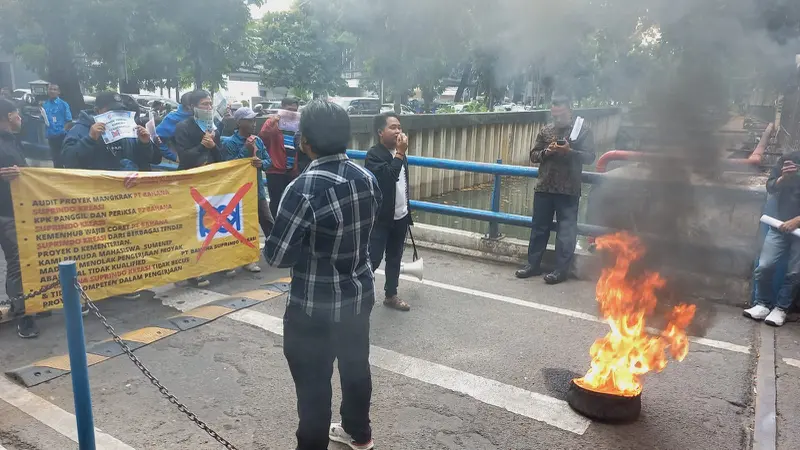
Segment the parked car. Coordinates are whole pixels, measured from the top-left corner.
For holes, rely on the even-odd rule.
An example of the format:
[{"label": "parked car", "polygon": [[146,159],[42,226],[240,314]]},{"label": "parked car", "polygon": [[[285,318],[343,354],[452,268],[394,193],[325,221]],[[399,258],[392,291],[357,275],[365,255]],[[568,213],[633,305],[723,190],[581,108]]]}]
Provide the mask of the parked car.
[{"label": "parked car", "polygon": [[358,97],[336,97],[329,100],[341,106],[351,115],[380,115],[382,102],[378,98]]},{"label": "parked car", "polygon": [[[389,103],[388,103],[381,105],[381,109],[380,111],[381,113],[394,111],[394,105]],[[409,107],[405,105],[401,105],[401,115],[406,115],[415,114],[414,110],[413,110]]]},{"label": "parked car", "polygon": [[27,104],[34,104],[34,97],[29,89],[15,89],[12,94],[12,98],[18,101],[23,102]]}]

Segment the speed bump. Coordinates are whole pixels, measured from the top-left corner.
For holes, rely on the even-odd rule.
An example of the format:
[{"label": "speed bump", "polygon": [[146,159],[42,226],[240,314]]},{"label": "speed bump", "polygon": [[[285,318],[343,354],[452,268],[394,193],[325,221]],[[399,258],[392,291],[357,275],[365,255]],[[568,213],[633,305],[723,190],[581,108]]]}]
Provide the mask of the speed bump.
[{"label": "speed bump", "polygon": [[[289,290],[290,278],[284,278],[265,285],[265,289],[238,293],[232,296],[217,300],[172,317],[161,319],[146,327],[121,334],[119,338],[133,351],[164,338],[212,321],[231,313],[280,296]],[[70,373],[69,355],[61,355],[38,361],[30,365],[6,372],[9,377],[26,387],[32,387]],[[91,366],[123,354],[121,348],[112,338],[87,346],[87,363]]]}]

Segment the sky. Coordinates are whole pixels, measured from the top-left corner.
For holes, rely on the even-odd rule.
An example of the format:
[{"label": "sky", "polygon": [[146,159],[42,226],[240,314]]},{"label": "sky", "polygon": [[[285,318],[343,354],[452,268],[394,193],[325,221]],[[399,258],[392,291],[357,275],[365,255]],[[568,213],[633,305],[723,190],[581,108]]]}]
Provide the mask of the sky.
[{"label": "sky", "polygon": [[254,19],[258,19],[262,17],[265,13],[269,12],[280,11],[285,11],[289,9],[291,5],[294,0],[266,0],[266,4],[261,7],[251,7],[251,13]]}]

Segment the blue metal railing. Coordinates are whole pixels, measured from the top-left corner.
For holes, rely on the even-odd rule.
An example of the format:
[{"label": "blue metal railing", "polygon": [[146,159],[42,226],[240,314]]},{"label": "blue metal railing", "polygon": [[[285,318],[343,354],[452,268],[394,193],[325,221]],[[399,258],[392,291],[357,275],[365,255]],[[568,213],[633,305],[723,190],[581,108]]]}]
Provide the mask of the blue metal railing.
[{"label": "blue metal railing", "polygon": [[[494,175],[491,210],[481,210],[423,201],[411,200],[410,205],[412,209],[433,213],[460,217],[489,222],[489,239],[496,239],[500,237],[498,224],[505,224],[532,228],[532,217],[500,212],[500,206],[501,176],[510,176],[538,178],[539,168],[503,164],[501,159],[495,163],[488,163],[432,158],[408,155],[408,164],[414,166],[481,173]],[[578,223],[578,234],[589,236],[599,236],[615,231],[607,227]],[[603,178],[603,174],[591,172],[584,172],[581,179],[586,183],[598,183]],[[366,151],[348,150],[347,154],[352,159],[362,160],[366,158]]]},{"label": "blue metal railing", "polygon": [[[414,166],[490,174],[494,176],[491,206],[491,210],[481,210],[417,200],[410,200],[411,209],[433,213],[466,218],[489,222],[489,239],[496,239],[500,237],[499,224],[504,224],[532,228],[532,217],[501,212],[500,208],[501,176],[508,176],[537,178],[539,173],[538,168],[502,164],[502,159],[495,163],[488,163],[432,158],[408,155],[408,164]],[[578,234],[589,236],[599,236],[615,231],[607,227],[578,223]],[[605,174],[590,172],[584,172],[581,177],[584,183],[599,183]],[[154,170],[177,170],[177,164],[170,162],[163,162],[153,166]],[[366,152],[358,150],[348,150],[347,154],[351,159],[362,160],[366,159]]]}]

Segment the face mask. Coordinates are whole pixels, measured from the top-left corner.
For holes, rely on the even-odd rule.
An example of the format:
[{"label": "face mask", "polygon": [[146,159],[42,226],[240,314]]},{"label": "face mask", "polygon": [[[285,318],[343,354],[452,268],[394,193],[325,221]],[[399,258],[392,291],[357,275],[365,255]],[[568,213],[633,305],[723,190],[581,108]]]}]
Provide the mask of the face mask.
[{"label": "face mask", "polygon": [[213,110],[207,110],[198,108],[194,108],[194,118],[197,124],[203,132],[215,130],[214,119],[213,121],[214,115]]}]

